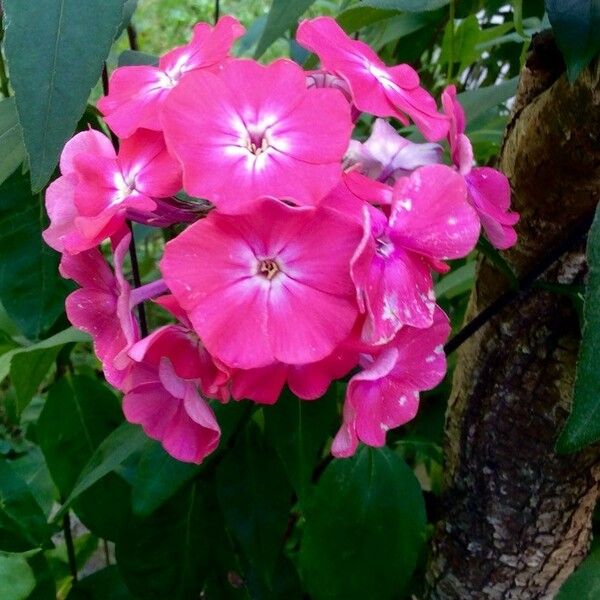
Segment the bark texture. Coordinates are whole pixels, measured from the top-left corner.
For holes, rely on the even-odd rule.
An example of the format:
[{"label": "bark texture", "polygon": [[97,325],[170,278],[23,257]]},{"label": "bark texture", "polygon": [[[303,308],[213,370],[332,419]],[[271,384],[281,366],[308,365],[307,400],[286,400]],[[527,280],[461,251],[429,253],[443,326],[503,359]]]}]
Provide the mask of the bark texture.
[{"label": "bark texture", "polygon": [[[588,552],[591,518],[600,488],[600,448],[594,446],[576,455],[557,456],[553,446],[569,412],[580,334],[576,315],[568,298],[537,288],[500,312],[460,348],[446,424],[447,475],[443,521],[438,524],[427,574],[427,599],[552,599],[561,584]],[[572,86],[565,80],[562,64],[551,40],[539,37],[522,73],[515,105],[502,148],[500,168],[510,179],[515,209],[521,214],[518,245],[505,256],[519,276],[527,272],[553,247],[564,242],[581,224],[589,221],[600,196],[600,67],[596,63]],[[480,264],[466,319],[470,319],[497,298],[508,287],[504,277],[486,260]],[[547,283],[569,283],[582,281],[586,271],[583,239],[543,276]]]}]

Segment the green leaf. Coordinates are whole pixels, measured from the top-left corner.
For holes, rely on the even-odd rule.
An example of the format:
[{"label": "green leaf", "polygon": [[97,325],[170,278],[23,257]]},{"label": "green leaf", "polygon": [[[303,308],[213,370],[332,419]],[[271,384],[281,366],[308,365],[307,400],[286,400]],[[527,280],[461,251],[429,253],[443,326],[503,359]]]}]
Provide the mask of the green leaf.
[{"label": "green leaf", "polygon": [[600,51],[600,2],[596,0],[546,0],[546,10],[556,38],[557,44],[562,53],[566,63],[569,80],[574,81],[580,73]]},{"label": "green leaf", "polygon": [[[49,470],[63,498],[71,494],[80,474],[107,436],[123,421],[118,400],[109,388],[98,380],[82,376],[76,376],[71,378],[62,378],[51,387],[36,428],[38,441],[46,459]],[[130,488],[120,476],[112,474],[101,481],[97,481],[78,498],[74,508],[81,521],[94,533],[103,538],[114,539],[129,514]]]},{"label": "green leaf", "polygon": [[123,0],[54,0],[4,0],[3,5],[7,22],[4,46],[15,96],[16,105],[29,158],[32,188],[38,192],[48,182],[57,164],[60,153],[65,143],[73,133],[84,110],[91,90],[99,79],[103,62],[107,56],[123,16]]},{"label": "green leaf", "polygon": [[23,555],[0,552],[0,600],[27,600],[34,589],[36,585],[35,575],[27,560]]},{"label": "green leaf", "polygon": [[211,547],[207,532],[214,517],[203,483],[196,481],[189,485],[147,519],[132,517],[117,542],[116,553],[119,568],[130,590],[138,597],[162,599],[185,599],[198,597],[207,568]]},{"label": "green leaf", "polygon": [[453,270],[439,280],[435,286],[435,293],[437,299],[442,298],[451,299],[470,291],[474,281],[476,264],[473,260],[464,265]]},{"label": "green leaf", "polygon": [[316,401],[303,401],[295,397],[287,390],[274,406],[264,406],[265,429],[280,459],[302,505],[308,497],[313,473],[326,440],[331,433],[337,418],[337,409],[334,386],[326,396]]},{"label": "green leaf", "polygon": [[470,64],[476,61],[480,55],[476,48],[480,35],[480,28],[478,20],[475,15],[469,15],[466,19],[462,20],[456,28],[454,22],[450,20],[447,24],[443,38],[442,45],[442,50],[439,61],[441,65],[450,62],[459,64],[458,72],[459,74]]},{"label": "green leaf", "polygon": [[0,254],[2,261],[0,268],[0,298],[6,311],[28,338],[36,338],[53,324],[64,309],[64,298],[69,288],[58,272],[59,255],[44,243],[41,237],[41,231],[44,227],[43,212],[40,196],[32,196],[27,176],[16,171],[0,188]]},{"label": "green leaf", "polygon": [[366,6],[359,5],[350,7],[339,14],[336,18],[339,25],[349,34],[356,32],[362,28],[387,19],[394,16],[398,15],[398,12],[394,10],[383,10]]},{"label": "green leaf", "polygon": [[14,98],[6,98],[0,102],[0,147],[2,151],[0,158],[0,185],[23,163],[26,156],[25,148],[23,144],[21,127],[19,123],[14,101]]},{"label": "green leaf", "polygon": [[288,0],[273,0],[267,19],[266,25],[258,42],[254,55],[255,58],[259,58],[268,48],[275,41],[289,29],[297,25],[298,20],[307,9],[313,4],[315,0],[295,0],[293,3]]},{"label": "green leaf", "polygon": [[390,42],[396,41],[413,33],[429,25],[433,22],[430,13],[408,13],[410,14],[397,15],[381,21],[368,28],[365,36],[371,46],[377,51]]},{"label": "green leaf", "polygon": [[560,588],[555,600],[597,600],[600,596],[600,543],[594,543],[591,552],[587,557],[577,568]]},{"label": "green leaf", "polygon": [[23,346],[15,348],[1,355],[0,356],[0,384],[8,375],[10,371],[13,359],[20,354],[26,354],[43,350],[50,350],[56,347],[59,347],[69,343],[86,342],[90,342],[90,337],[86,334],[72,327],[70,327],[51,337],[29,346]]},{"label": "green leaf", "polygon": [[600,371],[598,367],[598,357],[600,353],[600,208],[598,208],[591,228],[588,235],[587,249],[588,275],[584,304],[584,322],[574,390],[573,404],[571,413],[557,443],[557,451],[562,452],[570,452],[578,450],[600,439]]},{"label": "green leaf", "polygon": [[68,595],[68,600],[135,600],[125,585],[119,571],[117,565],[112,565],[93,573],[75,583]]},{"label": "green leaf", "polygon": [[518,76],[499,84],[466,91],[457,96],[465,111],[468,124],[490,109],[496,107],[509,99],[515,95],[518,81]]},{"label": "green leaf", "polygon": [[158,66],[158,57],[154,55],[143,52],[130,50],[125,50],[119,55],[118,62],[118,66],[128,66],[147,65]]},{"label": "green leaf", "polygon": [[21,552],[43,546],[46,547],[51,545],[50,538],[53,532],[46,522],[46,518],[28,486],[22,478],[16,474],[6,460],[0,460],[0,549],[4,550]]},{"label": "green leaf", "polygon": [[228,528],[239,545],[254,577],[258,578],[266,589],[272,589],[276,580],[275,567],[283,542],[283,536],[286,529],[291,502],[292,491],[280,461],[272,448],[268,446],[264,437],[255,423],[251,422],[217,468],[216,476],[218,497]]},{"label": "green leaf", "polygon": [[10,377],[16,391],[18,415],[20,415],[34,396],[49,370],[54,363],[60,350],[60,346],[56,346],[51,348],[18,353],[14,355],[11,363]]},{"label": "green leaf", "polygon": [[118,467],[127,459],[135,453],[141,451],[147,443],[148,439],[140,427],[124,422],[109,435],[108,435],[97,448],[81,472],[78,479],[69,496],[55,518],[60,518],[75,499]]},{"label": "green leaf", "polygon": [[451,0],[362,0],[361,4],[372,7],[382,9],[403,11],[404,12],[424,12],[436,10],[447,5]]},{"label": "green leaf", "polygon": [[315,600],[348,600],[357,599],[382,600],[401,596],[402,589],[410,579],[423,543],[426,519],[424,503],[420,487],[412,472],[399,456],[386,448],[376,449],[362,447],[353,459],[335,460],[329,465],[318,483],[310,510],[306,514],[306,521],[300,555],[300,565],[308,591]]}]

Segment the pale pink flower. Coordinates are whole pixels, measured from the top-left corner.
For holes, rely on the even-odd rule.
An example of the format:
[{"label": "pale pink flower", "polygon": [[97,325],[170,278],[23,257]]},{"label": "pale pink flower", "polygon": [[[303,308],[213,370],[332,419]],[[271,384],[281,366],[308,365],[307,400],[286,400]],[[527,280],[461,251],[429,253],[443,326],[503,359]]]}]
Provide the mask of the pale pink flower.
[{"label": "pale pink flower", "polygon": [[161,105],[172,90],[186,74],[200,70],[217,71],[228,58],[232,43],[244,33],[244,29],[236,19],[230,16],[223,16],[213,28],[206,23],[198,23],[194,28],[192,40],[189,44],[174,49],[161,57],[158,66],[126,66],[118,68],[112,73],[109,84],[109,94],[98,101],[98,107],[111,129],[121,138],[129,137],[139,128],[161,130],[160,115]]},{"label": "pale pink flower", "polygon": [[42,233],[47,244],[61,252],[75,253],[92,248],[122,228],[130,211],[138,215],[161,215],[155,198],[167,198],[181,189],[181,177],[178,163],[167,153],[162,134],[147,130],[141,130],[123,142],[117,155],[109,139],[98,131],[90,130],[78,134],[68,141],[61,155],[60,166],[62,176],[50,185],[46,194],[46,206],[51,222],[49,227]]},{"label": "pale pink flower", "polygon": [[324,69],[344,79],[350,87],[354,103],[359,110],[381,117],[396,116],[403,124],[408,124],[406,114],[412,119],[428,141],[435,141],[444,137],[448,130],[448,118],[438,112],[434,99],[419,84],[418,74],[410,66],[403,64],[389,68],[366,43],[349,37],[332,17],[318,17],[314,19],[302,21],[298,28],[296,38],[299,44],[318,55]]},{"label": "pale pink flower", "polygon": [[457,99],[455,86],[451,85],[446,88],[442,95],[442,102],[446,113],[450,118],[450,127],[448,138],[452,159],[458,171],[464,176],[468,191],[468,198],[477,211],[487,237],[494,246],[500,249],[505,249],[515,245],[517,236],[514,226],[519,220],[518,213],[510,211],[511,195],[510,185],[506,176],[492,167],[473,167],[473,150],[469,139],[465,134],[465,118],[463,109]]},{"label": "pale pink flower", "polygon": [[391,185],[400,177],[406,176],[419,167],[429,164],[441,163],[443,148],[436,143],[414,143],[403,137],[388,123],[382,119],[376,119],[373,125],[371,134],[367,140],[362,143],[356,140],[351,140],[344,162],[347,167],[357,165],[361,173],[372,179]]},{"label": "pale pink flower", "polygon": [[434,313],[433,323],[429,328],[423,329],[403,327],[389,344],[375,349],[370,353],[363,353],[360,360],[362,371],[352,377],[348,385],[343,414],[343,424],[334,439],[331,452],[337,457],[347,457],[354,455],[359,441],[371,446],[379,447],[385,445],[387,431],[406,423],[415,417],[419,404],[419,392],[434,388],[443,378],[447,369],[443,346],[450,332],[448,318],[438,307]]},{"label": "pale pink flower", "polygon": [[341,176],[341,160],[348,145],[352,128],[349,105],[340,93],[332,89],[307,89],[303,70],[293,62],[281,59],[265,67],[249,60],[229,61],[217,75],[202,71],[190,75],[168,96],[162,115],[164,131],[169,148],[182,163],[184,187],[192,195],[210,200],[220,211],[232,214],[246,211],[250,202],[264,194],[288,199],[300,205],[317,205],[324,195],[337,184]]},{"label": "pale pink flower", "polygon": [[141,425],[148,436],[161,442],[165,450],[176,459],[187,462],[199,463],[218,446],[220,429],[208,401],[198,392],[198,385],[212,377],[212,366],[206,360],[199,340],[183,327],[175,325],[168,325],[158,329],[130,348],[129,355],[134,360],[125,384],[126,392],[123,401],[123,411],[128,421]]},{"label": "pale pink flower", "polygon": [[364,232],[362,241],[353,258],[351,271],[359,293],[359,301],[367,314],[363,334],[363,341],[373,344],[383,344],[390,340],[403,325],[425,328],[431,326],[435,304],[431,269],[442,270],[446,267],[442,261],[466,256],[474,247],[479,236],[480,227],[477,215],[466,199],[466,189],[462,177],[449,167],[441,165],[429,165],[418,169],[408,178],[399,179],[393,189],[392,202],[385,212],[372,206],[364,207]]},{"label": "pale pink flower", "polygon": [[295,208],[273,198],[262,198],[255,203],[253,211],[247,214],[232,216],[213,211],[167,244],[160,267],[168,287],[189,315],[194,328],[210,353],[231,368],[251,369],[275,363],[302,364],[319,361],[332,353],[338,344],[349,335],[358,313],[355,299],[356,293],[350,275],[350,259],[361,238],[360,227],[329,209]]},{"label": "pale pink flower", "polygon": [[92,338],[95,353],[102,363],[107,381],[117,388],[121,387],[128,371],[129,361],[126,354],[128,349],[138,340],[140,335],[138,325],[132,314],[133,303],[130,286],[123,274],[123,261],[128,249],[131,237],[129,233],[121,232],[117,235],[114,252],[114,274],[98,249],[94,248],[75,255],[63,254],[60,264],[60,272],[63,277],[72,279],[82,287],[67,296],[65,304],[68,319],[77,328],[89,334]]}]

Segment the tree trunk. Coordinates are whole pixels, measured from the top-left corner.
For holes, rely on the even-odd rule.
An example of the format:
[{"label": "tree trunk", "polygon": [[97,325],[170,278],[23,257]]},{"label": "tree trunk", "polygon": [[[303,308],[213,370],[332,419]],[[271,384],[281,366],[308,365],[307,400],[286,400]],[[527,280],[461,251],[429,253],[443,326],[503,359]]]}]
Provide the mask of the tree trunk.
[{"label": "tree trunk", "polygon": [[[444,498],[444,517],[436,530],[431,561],[427,570],[427,599],[550,599],[588,551],[591,517],[599,493],[600,449],[597,445],[575,455],[558,456],[553,447],[569,412],[580,335],[576,313],[567,297],[536,287],[500,312],[460,348],[446,424],[447,477]],[[594,64],[572,86],[566,80],[562,63],[552,41],[540,35],[523,70],[514,107],[501,151],[500,168],[510,179],[515,209],[521,214],[518,245],[505,256],[520,277],[591,219],[600,194],[600,65]],[[466,319],[470,319],[497,298],[509,285],[495,267],[485,260],[480,263]],[[583,281],[585,273],[584,239],[580,239],[543,277],[544,282],[566,284]]]}]

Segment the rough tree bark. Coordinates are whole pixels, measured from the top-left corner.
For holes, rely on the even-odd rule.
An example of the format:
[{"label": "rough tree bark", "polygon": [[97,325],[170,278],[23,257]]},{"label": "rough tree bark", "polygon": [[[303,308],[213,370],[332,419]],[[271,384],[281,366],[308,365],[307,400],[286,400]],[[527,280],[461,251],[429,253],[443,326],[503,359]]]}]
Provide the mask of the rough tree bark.
[{"label": "rough tree bark", "polygon": [[[599,493],[600,449],[597,445],[575,455],[557,456],[553,447],[569,411],[580,334],[576,315],[567,297],[537,288],[503,310],[460,348],[446,424],[447,475],[443,520],[437,526],[427,578],[427,599],[550,599],[588,551],[592,512]],[[592,65],[572,87],[564,77],[561,60],[551,40],[539,37],[522,73],[515,104],[502,147],[500,169],[510,178],[515,209],[521,214],[518,245],[505,256],[518,275],[522,275],[591,218],[600,194],[600,65]],[[501,294],[508,285],[504,277],[485,259],[480,264],[466,319],[472,318]],[[581,281],[585,273],[584,243],[582,239],[544,275],[545,282],[568,283]]]}]

